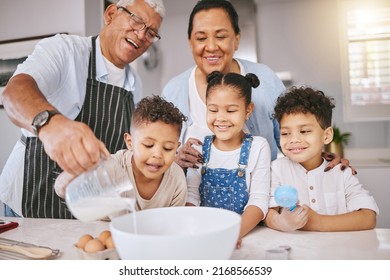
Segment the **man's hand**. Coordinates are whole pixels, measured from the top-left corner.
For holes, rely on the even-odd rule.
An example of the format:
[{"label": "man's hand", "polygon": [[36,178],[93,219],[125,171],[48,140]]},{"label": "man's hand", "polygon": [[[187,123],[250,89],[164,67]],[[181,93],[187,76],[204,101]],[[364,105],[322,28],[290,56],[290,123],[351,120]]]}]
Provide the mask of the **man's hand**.
[{"label": "man's hand", "polygon": [[87,170],[97,163],[102,157],[110,155],[109,153],[104,144],[104,143],[97,139],[95,135],[92,131],[86,124],[68,119],[62,115],[56,115],[51,118],[49,123],[41,128],[38,135],[41,141],[43,142],[45,151],[52,160],[56,161],[63,170],[73,175],[78,175]]}]

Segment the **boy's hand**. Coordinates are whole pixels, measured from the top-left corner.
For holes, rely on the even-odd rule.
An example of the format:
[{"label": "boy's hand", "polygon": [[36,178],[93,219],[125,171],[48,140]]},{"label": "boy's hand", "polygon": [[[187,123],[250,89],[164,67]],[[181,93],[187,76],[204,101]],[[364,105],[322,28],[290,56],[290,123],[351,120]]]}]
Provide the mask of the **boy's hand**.
[{"label": "boy's hand", "polygon": [[280,214],[276,216],[275,214],[275,221],[274,221],[276,225],[279,230],[287,232],[290,231],[294,231],[301,228],[305,226],[308,220],[308,215],[309,213],[307,205],[301,206],[298,205],[293,211],[291,211],[287,208],[283,208]]},{"label": "boy's hand", "polygon": [[64,199],[65,197],[66,188],[67,186],[76,176],[66,172],[62,172],[57,178],[55,182],[54,187],[56,193],[59,197]]},{"label": "boy's hand", "polygon": [[237,242],[236,245],[236,249],[240,249],[241,247],[242,242],[242,238],[240,237]]}]

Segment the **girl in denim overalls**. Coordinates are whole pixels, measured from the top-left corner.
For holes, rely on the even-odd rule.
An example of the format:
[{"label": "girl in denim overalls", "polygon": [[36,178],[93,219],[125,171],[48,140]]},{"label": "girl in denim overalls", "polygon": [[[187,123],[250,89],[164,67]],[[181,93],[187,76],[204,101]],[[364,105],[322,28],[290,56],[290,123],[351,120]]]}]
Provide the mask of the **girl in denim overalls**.
[{"label": "girl in denim overalls", "polygon": [[250,73],[245,76],[234,73],[223,74],[219,72],[212,72],[208,77],[208,85],[206,93],[207,121],[208,126],[215,135],[205,137],[203,145],[203,166],[199,169],[188,169],[187,174],[188,192],[187,205],[214,207],[228,209],[242,215],[242,220],[238,246],[241,242],[241,238],[253,229],[266,215],[268,208],[270,181],[270,169],[271,155],[269,145],[265,138],[258,136],[251,136],[245,123],[252,125],[250,114],[256,109],[251,101],[251,88],[259,86],[259,80],[257,76]]}]

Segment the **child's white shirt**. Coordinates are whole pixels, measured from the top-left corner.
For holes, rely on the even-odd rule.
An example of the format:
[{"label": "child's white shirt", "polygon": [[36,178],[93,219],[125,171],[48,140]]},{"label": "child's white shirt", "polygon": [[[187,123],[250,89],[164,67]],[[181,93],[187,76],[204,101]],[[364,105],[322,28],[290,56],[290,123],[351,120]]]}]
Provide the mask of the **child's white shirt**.
[{"label": "child's white shirt", "polygon": [[271,165],[271,194],[269,207],[274,207],[278,206],[275,201],[274,194],[276,187],[282,185],[289,185],[298,189],[298,197],[300,205],[305,204],[318,213],[326,215],[333,215],[347,213],[364,208],[373,210],[379,215],[379,209],[374,199],[366,189],[364,189],[356,176],[352,175],[352,170],[348,168],[342,171],[339,164],[325,173],[324,170],[327,164],[326,160],[317,168],[308,172],[301,164],[291,161],[286,156],[273,161]]}]

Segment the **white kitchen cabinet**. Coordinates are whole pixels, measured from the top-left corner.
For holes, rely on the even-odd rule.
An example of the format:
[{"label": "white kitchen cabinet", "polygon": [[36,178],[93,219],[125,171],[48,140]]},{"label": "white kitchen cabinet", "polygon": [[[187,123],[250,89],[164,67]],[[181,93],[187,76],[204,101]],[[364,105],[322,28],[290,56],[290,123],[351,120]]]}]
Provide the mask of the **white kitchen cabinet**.
[{"label": "white kitchen cabinet", "polygon": [[365,189],[369,190],[378,205],[380,213],[377,218],[377,228],[390,228],[390,148],[378,148],[374,149],[370,148],[368,149],[345,149],[345,157],[349,160],[351,165],[357,170],[357,176],[359,180],[363,185]]},{"label": "white kitchen cabinet", "polygon": [[390,228],[390,166],[386,167],[378,167],[354,166],[358,172],[357,177],[358,175],[359,180],[363,185],[365,189],[369,190],[372,195],[376,201],[380,211],[379,217],[378,215],[377,219],[377,228]]}]

